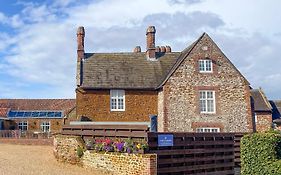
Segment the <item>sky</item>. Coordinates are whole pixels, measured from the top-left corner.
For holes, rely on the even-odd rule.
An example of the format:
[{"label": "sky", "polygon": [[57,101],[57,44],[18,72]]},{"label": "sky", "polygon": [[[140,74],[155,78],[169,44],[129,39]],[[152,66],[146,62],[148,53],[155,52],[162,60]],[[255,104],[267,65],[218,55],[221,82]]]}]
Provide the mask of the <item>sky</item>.
[{"label": "sky", "polygon": [[140,45],[144,51],[145,45],[145,30],[150,25],[154,25],[156,29],[156,45],[170,45],[173,51],[181,51],[198,38],[203,32],[207,32],[232,62],[246,78],[253,88],[262,88],[269,99],[276,100],[281,98],[281,10],[281,1],[275,0],[155,0],[78,0],[36,0],[32,1],[26,0],[0,0],[0,98],[75,98],[76,50],[76,31],[79,26],[84,26],[86,31],[85,44],[85,52],[131,52],[136,45]]}]

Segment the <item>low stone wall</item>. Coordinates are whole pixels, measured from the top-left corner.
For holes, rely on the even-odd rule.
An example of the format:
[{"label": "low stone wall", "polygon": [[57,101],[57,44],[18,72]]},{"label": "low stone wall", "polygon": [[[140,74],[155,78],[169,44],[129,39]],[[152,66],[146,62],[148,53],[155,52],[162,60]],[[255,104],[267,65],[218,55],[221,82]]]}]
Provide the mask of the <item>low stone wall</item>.
[{"label": "low stone wall", "polygon": [[156,155],[154,154],[138,154],[116,153],[111,153],[113,152],[105,153],[99,153],[87,151],[84,154],[83,158],[82,156],[82,162],[83,166],[92,168],[97,169],[111,175],[152,175],[157,174],[156,171],[156,165],[157,167],[156,159]]},{"label": "low stone wall", "polygon": [[77,163],[87,168],[92,168],[96,170],[104,172],[109,175],[157,175],[157,154],[137,154],[117,153],[113,152],[103,153],[99,153],[92,151],[85,151],[81,158],[78,157],[77,152],[77,147],[85,147],[84,141],[80,137],[72,136],[56,136],[54,140],[54,152],[55,156],[58,160],[67,162],[72,163]]},{"label": "low stone wall", "polygon": [[32,139],[16,138],[18,139],[12,138],[0,138],[0,144],[4,143],[5,144],[10,144],[27,145],[47,145],[52,146],[53,144],[53,140],[52,138],[48,139]]},{"label": "low stone wall", "polygon": [[56,158],[60,161],[67,162],[72,164],[76,164],[80,163],[80,159],[78,155],[77,154],[77,148],[79,147],[84,148],[85,146],[85,144],[81,137],[77,136],[66,136],[57,135],[54,139],[54,149],[53,151]]}]

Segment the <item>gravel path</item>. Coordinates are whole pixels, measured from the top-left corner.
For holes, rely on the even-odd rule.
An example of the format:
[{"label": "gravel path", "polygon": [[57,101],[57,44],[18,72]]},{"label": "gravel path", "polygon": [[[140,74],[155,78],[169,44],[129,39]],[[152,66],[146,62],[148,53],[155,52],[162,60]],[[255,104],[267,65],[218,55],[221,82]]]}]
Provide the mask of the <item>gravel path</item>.
[{"label": "gravel path", "polygon": [[40,146],[20,145],[0,144],[0,175],[81,175],[79,174],[88,175],[102,175],[102,173],[96,172],[92,170],[86,169],[78,166],[65,163],[57,162],[53,155],[51,146]]}]

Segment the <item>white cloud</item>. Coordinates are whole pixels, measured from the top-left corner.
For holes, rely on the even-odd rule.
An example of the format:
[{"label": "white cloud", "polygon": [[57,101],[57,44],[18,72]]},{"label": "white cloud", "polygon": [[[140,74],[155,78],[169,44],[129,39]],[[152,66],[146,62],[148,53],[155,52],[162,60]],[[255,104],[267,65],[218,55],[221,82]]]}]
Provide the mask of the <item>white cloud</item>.
[{"label": "white cloud", "polygon": [[[254,24],[253,20],[246,24],[250,17],[231,19],[237,12],[233,12],[235,8],[231,9],[231,5],[235,6],[237,3],[228,4],[222,1],[216,7],[214,1],[186,0],[169,0],[165,1],[159,0],[152,1],[146,0],[127,1],[123,0],[89,1],[80,4],[72,0],[59,0],[51,4],[25,3],[23,11],[8,17],[0,12],[0,23],[5,23],[16,29],[16,33],[12,36],[10,34],[0,33],[0,49],[7,50],[5,61],[0,62],[0,71],[19,79],[23,82],[48,86],[48,88],[41,90],[37,97],[48,96],[45,92],[49,92],[49,97],[61,97],[74,96],[75,83],[76,45],[76,28],[81,25],[86,27],[86,52],[130,51],[137,45],[141,45],[144,50],[146,26],[151,25],[156,25],[157,34],[156,39],[158,45],[171,45],[173,50],[182,50],[201,35],[205,31],[211,35],[222,49],[242,72],[254,87],[260,86],[265,87],[266,92],[272,98],[281,98],[281,95],[277,95],[277,89],[281,86],[279,66],[281,62],[277,57],[281,54],[279,50],[281,46],[280,42],[269,37],[264,33],[260,23],[256,21],[254,29],[250,30],[249,24]],[[240,16],[249,13],[244,11],[239,12]],[[276,37],[281,34],[273,30]],[[260,11],[261,4],[255,9]],[[274,25],[269,21],[267,24]],[[28,93],[26,90],[21,93]],[[17,95],[24,96],[18,93]]]}]

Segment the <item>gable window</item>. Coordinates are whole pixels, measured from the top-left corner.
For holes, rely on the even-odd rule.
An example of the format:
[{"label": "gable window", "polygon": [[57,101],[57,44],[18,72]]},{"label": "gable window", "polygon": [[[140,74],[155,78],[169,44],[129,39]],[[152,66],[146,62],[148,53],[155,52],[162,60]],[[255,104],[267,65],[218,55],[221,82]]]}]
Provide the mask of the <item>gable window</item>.
[{"label": "gable window", "polygon": [[212,60],[199,60],[199,72],[206,73],[211,73],[213,70],[212,65],[213,67],[212,62]]},{"label": "gable window", "polygon": [[205,91],[199,91],[200,101],[200,113],[215,113],[215,91],[203,90]]},{"label": "gable window", "polygon": [[40,126],[41,127],[41,131],[46,132],[50,132],[50,122],[48,121],[43,121]]},{"label": "gable window", "polygon": [[24,131],[28,130],[28,122],[26,121],[20,121],[18,124],[19,131],[20,130]]},{"label": "gable window", "polygon": [[220,128],[214,128],[208,127],[204,127],[202,128],[196,128],[196,132],[220,132]]},{"label": "gable window", "polygon": [[110,93],[110,105],[111,111],[125,111],[125,91],[123,90],[111,90]]}]

